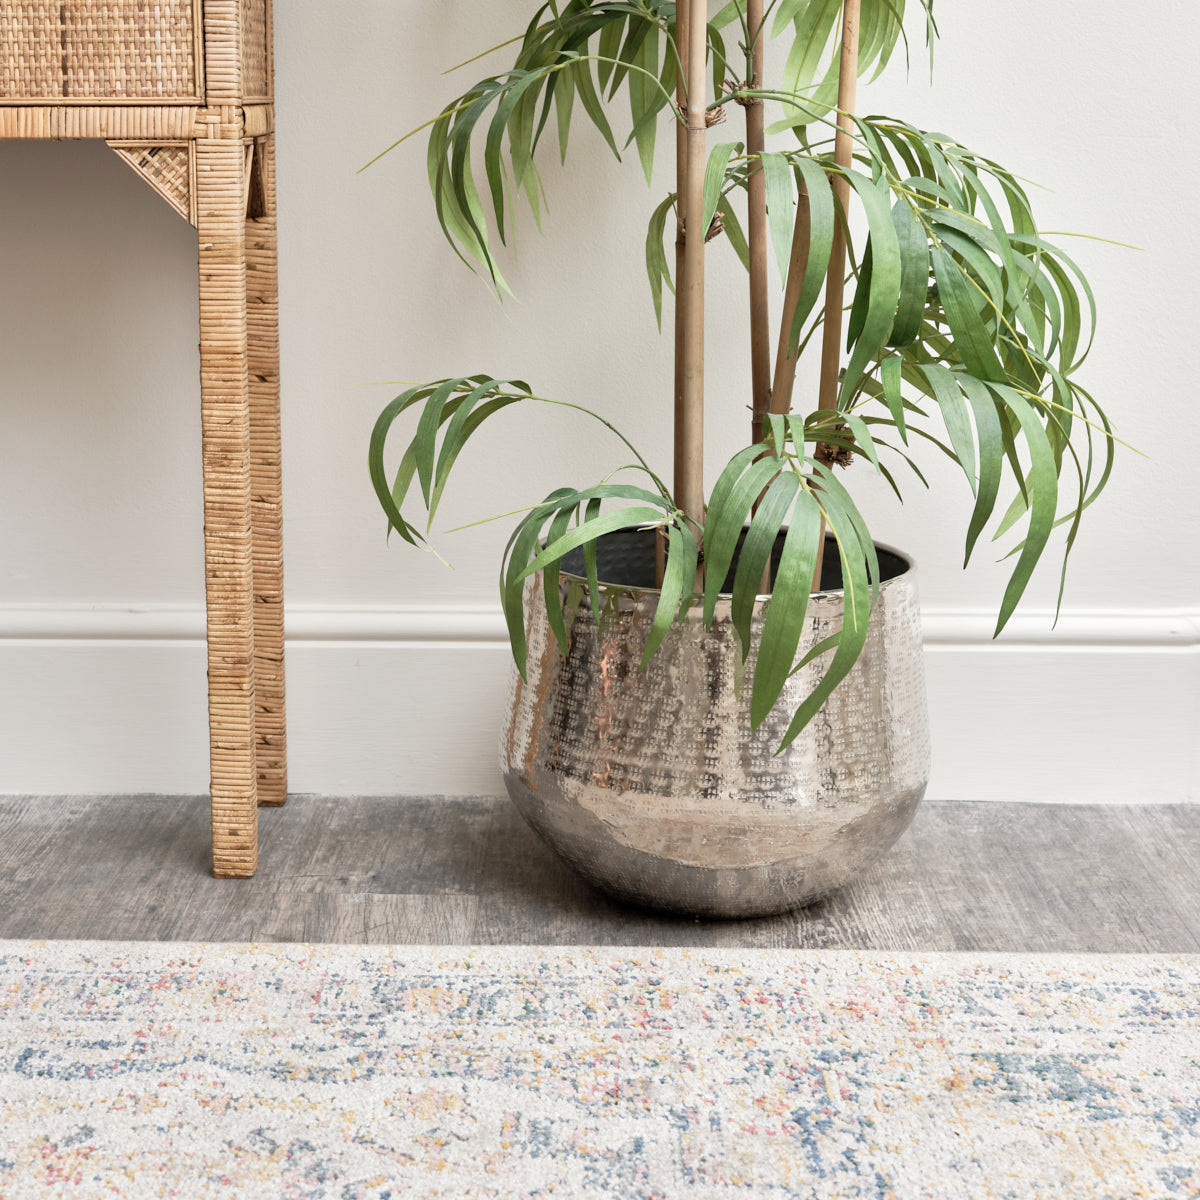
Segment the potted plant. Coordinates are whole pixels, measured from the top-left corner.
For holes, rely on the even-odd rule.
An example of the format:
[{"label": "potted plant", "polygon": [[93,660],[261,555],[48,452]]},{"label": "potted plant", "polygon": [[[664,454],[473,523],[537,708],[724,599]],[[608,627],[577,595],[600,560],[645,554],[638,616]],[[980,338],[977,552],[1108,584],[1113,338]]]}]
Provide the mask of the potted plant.
[{"label": "potted plant", "polygon": [[[500,593],[516,662],[500,753],[509,793],[546,840],[596,883],[632,901],[706,915],[755,915],[797,906],[839,885],[886,850],[909,822],[927,784],[929,753],[914,565],[901,553],[874,544],[850,492],[850,465],[882,475],[899,496],[896,465],[921,475],[918,449],[945,454],[962,468],[974,497],[966,527],[966,559],[990,525],[999,537],[1019,527],[996,633],[1010,618],[1056,526],[1066,526],[1064,568],[1083,514],[1110,477],[1114,443],[1106,416],[1075,378],[1095,325],[1092,291],[1070,258],[1039,234],[1025,190],[1012,172],[947,138],[887,117],[858,115],[855,94],[860,75],[881,70],[905,41],[903,0],[729,0],[714,16],[698,0],[547,0],[532,15],[511,68],[481,80],[429,122],[428,175],[440,224],[454,250],[502,291],[496,241],[504,241],[519,196],[539,208],[538,145],[556,135],[565,160],[573,124],[588,119],[619,153],[610,113],[618,96],[648,180],[661,126],[674,125],[678,187],[649,217],[645,261],[660,322],[664,287],[675,292],[675,464],[670,488],[624,435],[640,481],[607,478],[557,490],[521,517],[504,553]],[[550,402],[523,382],[473,374],[409,388],[382,411],[370,440],[370,477],[392,528],[414,546],[426,537],[403,511],[411,498],[432,518],[462,446],[498,410]],[[749,435],[707,493],[702,476],[705,244],[725,240],[749,272],[751,406]],[[798,359],[820,355],[817,404],[796,409],[792,393]],[[421,410],[395,472],[386,469],[383,452],[397,421]],[[769,259],[776,258],[784,291],[774,338],[768,324]],[[777,83],[764,80],[764,49],[771,38],[783,67]],[[918,2],[928,41],[936,35],[931,0]],[[745,129],[712,132],[740,108]],[[996,508],[1006,477],[1013,499]],[[663,242],[674,233],[674,272]]]}]

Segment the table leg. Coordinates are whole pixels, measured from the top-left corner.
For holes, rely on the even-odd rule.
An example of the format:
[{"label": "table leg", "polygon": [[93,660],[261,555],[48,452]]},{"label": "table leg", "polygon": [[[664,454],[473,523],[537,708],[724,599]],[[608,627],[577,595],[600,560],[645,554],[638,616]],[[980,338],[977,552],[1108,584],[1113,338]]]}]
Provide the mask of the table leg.
[{"label": "table leg", "polygon": [[196,208],[199,245],[201,398],[213,856],[213,873],[223,877],[249,877],[257,867],[257,821],[254,662],[254,627],[245,241],[246,165],[239,109],[227,109],[208,126],[209,136],[196,139]]},{"label": "table leg", "polygon": [[259,805],[283,805],[287,791],[284,660],[278,292],[274,163],[274,134],[255,140],[252,163],[255,176],[250,192],[251,203],[245,226],[250,444],[252,503],[254,606],[254,664],[257,746],[257,793]]}]

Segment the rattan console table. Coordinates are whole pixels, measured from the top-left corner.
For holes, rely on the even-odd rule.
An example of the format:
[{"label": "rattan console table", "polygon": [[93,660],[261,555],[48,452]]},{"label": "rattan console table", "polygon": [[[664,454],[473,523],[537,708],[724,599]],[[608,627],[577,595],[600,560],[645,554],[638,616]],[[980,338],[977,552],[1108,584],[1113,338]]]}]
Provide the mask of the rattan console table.
[{"label": "rattan console table", "polygon": [[280,487],[279,372],[270,0],[0,0],[0,138],[102,139],[198,231],[201,401],[213,858],[216,876],[250,877],[257,865],[257,804],[282,805],[286,795]]}]

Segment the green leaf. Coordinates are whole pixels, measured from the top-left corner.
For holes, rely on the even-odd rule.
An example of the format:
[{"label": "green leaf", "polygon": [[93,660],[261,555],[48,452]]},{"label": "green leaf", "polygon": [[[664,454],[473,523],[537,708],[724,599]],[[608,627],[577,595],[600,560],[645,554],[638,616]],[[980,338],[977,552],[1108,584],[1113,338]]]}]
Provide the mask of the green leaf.
[{"label": "green leaf", "polygon": [[800,479],[794,470],[784,468],[770,484],[753,516],[740,553],[732,591],[731,620],[740,642],[742,661],[748,656],[751,643],[751,625],[755,601],[758,597],[774,544],[800,489]]},{"label": "green leaf", "polygon": [[841,413],[841,418],[853,434],[858,447],[875,468],[877,472],[882,470],[875,443],[868,426],[862,418],[852,412]]},{"label": "green leaf", "polygon": [[408,389],[385,406],[373,426],[368,449],[368,469],[374,491],[388,518],[390,528],[395,528],[405,540],[414,545],[421,537],[404,519],[399,509],[415,471],[415,453],[411,449],[407,452],[397,477],[398,496],[388,485],[383,456],[387,436],[397,417],[404,411],[430,394],[432,387],[422,386]]},{"label": "green leaf", "polygon": [[529,562],[521,573],[521,578],[526,577],[587,542],[593,542],[602,535],[621,529],[661,524],[665,515],[660,509],[641,506],[633,506],[601,514],[578,525],[550,543]]},{"label": "green leaf", "polygon": [[872,272],[872,246],[869,238],[859,270],[852,304],[846,327],[846,348],[848,352],[860,336],[864,328],[868,306],[869,291]]},{"label": "green leaf", "polygon": [[[504,178],[501,157],[501,146],[503,134],[508,129],[510,136],[510,148],[514,148],[514,163],[517,143],[510,124],[515,109],[529,88],[544,81],[544,73],[523,73],[508,85],[496,107],[486,140],[484,157],[485,171],[492,197],[500,241],[505,242]],[[463,138],[464,153],[469,152],[469,143]],[[531,157],[531,150],[526,150],[526,158]]]},{"label": "green leaf", "polygon": [[786,281],[789,267],[794,216],[793,181],[791,168],[784,155],[765,151],[761,156],[762,169],[764,178],[769,229],[781,280]]},{"label": "green leaf", "polygon": [[880,377],[884,398],[902,440],[907,446],[907,436],[903,398],[901,390],[902,370],[902,360],[900,356],[893,355],[882,358],[880,366]]},{"label": "green leaf", "polygon": [[885,184],[875,182],[852,170],[848,175],[850,183],[861,199],[867,216],[872,252],[867,308],[862,330],[850,354],[843,379],[839,407],[845,407],[854,393],[868,365],[882,349],[892,327],[900,293],[901,271],[899,245],[891,214],[888,191]]},{"label": "green leaf", "polygon": [[929,257],[928,244],[923,230],[913,216],[910,205],[902,198],[892,206],[892,219],[896,230],[901,263],[901,282],[899,299],[887,344],[897,348],[909,346],[916,341],[925,311],[929,278]]},{"label": "green leaf", "polygon": [[837,218],[832,190],[825,172],[814,159],[800,157],[795,164],[803,179],[809,207],[810,239],[808,260],[788,338],[789,356],[796,350],[804,323],[821,293],[829,263],[835,225]]},{"label": "green leaf", "polygon": [[628,16],[622,16],[617,19],[604,25],[598,42],[597,53],[600,59],[597,63],[597,74],[600,90],[603,91],[606,87],[616,64],[616,60],[621,44],[621,39]]},{"label": "green leaf", "polygon": [[554,95],[557,128],[561,162],[565,164],[575,96],[575,88],[572,69],[563,69],[558,75]]},{"label": "green leaf", "polygon": [[[983,310],[989,323],[1003,311],[1005,287],[1000,271],[985,249],[975,239],[938,221],[934,225],[941,242],[958,256],[969,270],[968,279],[982,294],[981,299],[985,302]],[[973,232],[988,242],[992,242],[990,231],[977,225]]]},{"label": "green leaf", "polygon": [[765,618],[752,685],[751,702],[751,726],[757,729],[778,699],[792,666],[805,625],[805,619],[816,564],[817,540],[821,531],[821,513],[817,502],[809,492],[802,490],[797,494]]},{"label": "green leaf", "polygon": [[968,370],[979,379],[991,382],[1004,382],[1006,374],[978,311],[981,296],[967,281],[962,269],[941,245],[935,244],[932,248],[933,269],[944,311],[956,345]]},{"label": "green leaf", "polygon": [[530,512],[518,525],[511,536],[502,559],[500,583],[501,602],[514,659],[520,673],[525,679],[527,646],[525,632],[523,598],[525,576],[521,571],[522,564],[526,563],[537,548],[541,526],[557,509],[562,496],[569,494],[569,489],[560,489],[548,496],[547,501]]},{"label": "green leaf", "polygon": [[658,328],[662,329],[662,293],[664,279],[669,289],[674,290],[664,243],[667,218],[673,211],[673,196],[668,196],[655,210],[648,225],[645,248],[646,265]]},{"label": "green leaf", "polygon": [[824,88],[813,86],[817,72],[835,29],[841,7],[841,0],[810,0],[800,9],[786,0],[777,13],[773,33],[777,37],[791,20],[795,19],[795,32],[782,77],[782,91],[792,97],[793,111],[787,119],[792,122],[804,122],[823,117],[828,113],[828,105],[820,103],[823,93],[827,93],[831,71],[836,96],[836,60],[824,73]]},{"label": "green leaf", "polygon": [[745,269],[749,271],[749,251],[747,239],[728,193],[725,198],[725,205],[721,210],[723,217],[724,230],[729,242]]},{"label": "green leaf", "polygon": [[[560,587],[560,559],[547,565],[543,573],[543,597],[546,609],[548,623],[563,654],[567,654],[569,650],[569,642],[564,617]],[[570,507],[563,507],[558,510],[551,523],[547,536],[549,542],[555,541],[566,532],[575,509]]]},{"label": "green leaf", "polygon": [[703,619],[706,628],[711,627],[717,600],[731,565],[739,537],[751,513],[753,506],[774,475],[786,465],[781,459],[769,454],[755,462],[738,478],[727,499],[715,512],[710,508],[704,527],[704,542],[706,570]]},{"label": "green leaf", "polygon": [[637,147],[647,184],[651,183],[657,128],[657,122],[651,118],[663,107],[665,100],[662,93],[642,71],[656,74],[658,69],[659,41],[657,26],[645,22],[646,31],[640,44],[635,62],[642,70],[631,72],[629,76],[629,97]]},{"label": "green leaf", "polygon": [[444,409],[450,397],[458,388],[462,380],[450,379],[439,385],[430,396],[421,415],[413,442],[417,472],[422,494],[427,510],[431,502],[431,492],[435,462],[436,435],[441,423],[445,420]]},{"label": "green leaf", "polygon": [[870,602],[866,551],[855,530],[856,523],[848,513],[834,505],[827,495],[821,499],[837,542],[842,569],[844,602],[842,626],[833,658],[818,684],[797,709],[781,742],[780,751],[787,747],[817,713],[839,683],[847,676],[860,655],[866,641]]},{"label": "green leaf", "polygon": [[1012,387],[993,384],[989,390],[1019,421],[1030,455],[1028,490],[1030,502],[1030,521],[1024,544],[1003,598],[996,630],[998,635],[1009,619],[1026,587],[1054,526],[1057,505],[1058,483],[1057,467],[1046,433],[1031,404]]},{"label": "green leaf", "polygon": [[[585,576],[592,612],[597,622],[600,620],[601,606],[599,588],[596,545],[594,539],[583,543],[582,550],[585,569]],[[585,508],[585,521],[593,521],[601,512],[601,499],[596,496],[587,501]]]},{"label": "green leaf", "polygon": [[966,541],[964,567],[967,565],[978,539],[994,510],[1001,478],[1004,454],[1002,434],[994,400],[984,384],[965,374],[958,379],[973,412],[978,439],[979,457],[979,480],[976,501],[970,520]]},{"label": "green leaf", "polygon": [[686,593],[690,595],[695,580],[698,558],[698,549],[690,528],[671,523],[668,527],[668,549],[663,583],[650,630],[639,666],[641,671],[663,641]]},{"label": "green leaf", "polygon": [[580,60],[574,67],[568,68],[573,72],[577,93],[587,113],[619,161],[620,155],[611,128],[604,113],[593,83],[589,62]]},{"label": "green leaf", "polygon": [[942,415],[956,457],[975,495],[977,487],[975,469],[975,449],[974,438],[966,402],[958,386],[961,376],[940,365],[931,363],[922,365],[921,369],[931,388]]},{"label": "green leaf", "polygon": [[[645,41],[651,30],[657,35],[657,26],[638,11],[636,19],[630,19],[627,36],[618,57],[618,62],[613,73],[609,90],[609,99],[612,99],[625,77],[636,72],[629,72],[629,65],[639,63],[639,56]],[[657,55],[650,69],[653,74],[657,74]]]},{"label": "green leaf", "polygon": [[708,157],[704,179],[702,229],[705,236],[708,232],[719,202],[724,184],[726,168],[732,154],[741,149],[741,143],[725,142],[715,146]]},{"label": "green leaf", "polygon": [[709,532],[720,519],[724,506],[742,475],[754,461],[769,453],[768,448],[760,443],[741,448],[726,464],[713,487],[705,515],[705,548],[707,557],[707,542]]},{"label": "green leaf", "polygon": [[475,407],[480,400],[505,384],[500,381],[491,380],[481,385],[466,397],[454,412],[442,440],[442,445],[437,464],[429,509],[429,521],[432,522],[452,468],[461,450],[472,435],[489,417],[520,400],[519,396],[506,396],[493,399]]}]

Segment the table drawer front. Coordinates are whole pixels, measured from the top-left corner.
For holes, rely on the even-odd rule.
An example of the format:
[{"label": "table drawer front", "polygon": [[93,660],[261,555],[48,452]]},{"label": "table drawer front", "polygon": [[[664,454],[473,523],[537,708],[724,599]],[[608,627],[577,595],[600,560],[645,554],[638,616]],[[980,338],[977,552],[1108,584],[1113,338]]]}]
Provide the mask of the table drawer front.
[{"label": "table drawer front", "polygon": [[148,102],[195,101],[200,95],[200,70],[198,60],[199,0],[0,0],[0,101],[49,102],[138,100]]}]

